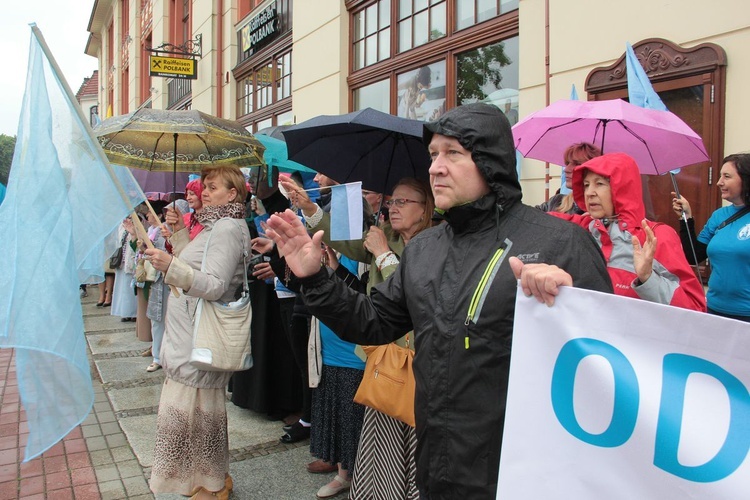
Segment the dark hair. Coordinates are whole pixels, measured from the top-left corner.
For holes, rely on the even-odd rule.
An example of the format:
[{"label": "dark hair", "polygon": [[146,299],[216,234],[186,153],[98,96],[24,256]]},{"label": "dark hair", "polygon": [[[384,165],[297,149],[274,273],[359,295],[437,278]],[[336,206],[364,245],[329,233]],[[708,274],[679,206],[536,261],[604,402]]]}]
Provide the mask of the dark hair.
[{"label": "dark hair", "polygon": [[722,165],[725,163],[732,163],[735,167],[741,180],[741,193],[744,205],[750,206],[750,153],[738,153],[726,156],[722,161]]},{"label": "dark hair", "polygon": [[425,87],[429,87],[431,83],[431,70],[429,66],[421,66],[417,71],[416,78],[416,82],[423,85]]}]

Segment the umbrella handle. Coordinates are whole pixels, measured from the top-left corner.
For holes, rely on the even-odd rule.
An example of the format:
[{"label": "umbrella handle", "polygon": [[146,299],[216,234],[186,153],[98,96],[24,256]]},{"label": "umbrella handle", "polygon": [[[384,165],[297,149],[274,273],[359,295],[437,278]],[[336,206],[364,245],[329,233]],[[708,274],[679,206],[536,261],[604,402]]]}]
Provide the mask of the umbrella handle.
[{"label": "umbrella handle", "polygon": [[[141,222],[139,217],[133,212],[130,216],[133,222],[136,233],[139,239],[144,242],[148,249],[155,248],[149,237],[147,232]],[[175,297],[179,297],[180,294],[176,287],[172,285],[168,285],[170,289]],[[153,211],[153,208],[150,209]]]}]

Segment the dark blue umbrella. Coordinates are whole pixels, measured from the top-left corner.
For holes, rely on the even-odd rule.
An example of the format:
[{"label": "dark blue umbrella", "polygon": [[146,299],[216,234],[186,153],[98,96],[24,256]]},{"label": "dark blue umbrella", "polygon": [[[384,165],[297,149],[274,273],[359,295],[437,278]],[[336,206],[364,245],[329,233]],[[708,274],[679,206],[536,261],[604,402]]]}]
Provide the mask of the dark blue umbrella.
[{"label": "dark blue umbrella", "polygon": [[341,183],[361,181],[364,189],[389,194],[394,186],[401,178],[410,177],[428,180],[430,160],[427,149],[422,142],[423,122],[401,118],[367,108],[350,114],[332,116],[324,115],[316,117],[282,131],[286,140],[289,159],[307,166]]}]

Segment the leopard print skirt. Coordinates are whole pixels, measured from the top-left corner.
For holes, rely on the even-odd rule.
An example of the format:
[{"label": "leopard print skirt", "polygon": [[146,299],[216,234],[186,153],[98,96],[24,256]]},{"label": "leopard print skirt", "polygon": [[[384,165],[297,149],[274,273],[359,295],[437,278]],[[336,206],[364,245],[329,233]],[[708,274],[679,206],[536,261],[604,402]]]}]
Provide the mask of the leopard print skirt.
[{"label": "leopard print skirt", "polygon": [[197,487],[203,487],[209,491],[219,491],[224,487],[225,477],[229,470],[229,461],[225,388],[206,389],[190,387],[166,378],[163,386],[158,410],[154,457],[150,486],[153,493],[176,493],[189,496]]}]

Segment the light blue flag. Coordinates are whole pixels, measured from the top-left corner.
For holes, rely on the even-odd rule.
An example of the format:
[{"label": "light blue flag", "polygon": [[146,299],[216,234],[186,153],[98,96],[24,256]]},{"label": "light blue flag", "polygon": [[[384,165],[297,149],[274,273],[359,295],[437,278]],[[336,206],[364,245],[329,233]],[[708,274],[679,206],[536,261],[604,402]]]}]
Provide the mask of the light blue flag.
[{"label": "light blue flag", "polygon": [[51,447],[85,419],[94,403],[78,285],[94,274],[103,275],[103,263],[108,250],[105,240],[136,204],[143,200],[143,194],[135,181],[124,176],[124,185],[114,182],[101,149],[90,133],[90,128],[51,56],[38,27],[32,26],[28,72],[11,171],[5,200],[0,209],[0,254],[5,262],[0,278],[0,347],[16,348],[16,368],[21,402],[27,415],[29,432],[24,461],[30,460]]},{"label": "light blue flag", "polygon": [[1,182],[0,185],[0,205],[1,205],[3,201],[5,196],[6,188]]},{"label": "light blue flag", "polygon": [[[630,43],[626,41],[626,65],[628,92],[629,103],[647,109],[654,109],[662,111],[668,111],[666,106],[655,91],[646,73],[638,59]],[[681,169],[675,169],[669,172],[675,174],[679,173]]]},{"label": "light blue flag", "polygon": [[331,232],[330,237],[332,241],[357,240],[362,239],[364,217],[363,210],[362,183],[359,182],[345,184],[332,186],[331,211]]},{"label": "light blue flag", "polygon": [[648,77],[634,52],[632,47],[629,42],[626,42],[626,64],[628,91],[629,103],[643,108],[667,111],[667,108],[653,88]]},{"label": "light blue flag", "polygon": [[[566,176],[564,168],[561,175],[561,183],[560,192],[562,195],[566,195],[572,193],[572,189],[568,188],[566,184]],[[572,85],[570,97],[570,100],[579,100],[578,94],[574,83]]]}]

